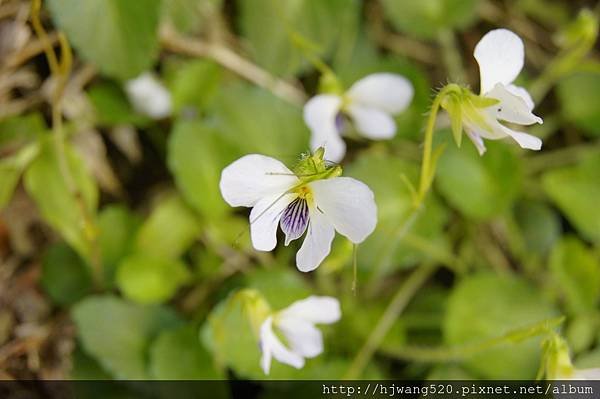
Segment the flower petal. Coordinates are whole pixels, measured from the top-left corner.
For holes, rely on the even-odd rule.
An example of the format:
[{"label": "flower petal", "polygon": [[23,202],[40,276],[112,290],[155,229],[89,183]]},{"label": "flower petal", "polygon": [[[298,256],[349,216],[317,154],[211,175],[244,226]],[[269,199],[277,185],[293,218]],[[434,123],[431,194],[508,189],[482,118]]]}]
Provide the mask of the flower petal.
[{"label": "flower petal", "polygon": [[523,99],[528,107],[529,111],[533,110],[535,106],[534,102],[530,94],[525,88],[511,84],[504,87],[513,94]]},{"label": "flower petal", "polygon": [[413,86],[409,80],[400,75],[389,73],[376,73],[367,76],[354,83],[348,91],[347,94],[353,104],[358,104],[378,109],[391,114],[395,114],[400,112],[407,108],[413,98],[414,92]]},{"label": "flower petal", "polygon": [[221,193],[226,202],[232,206],[244,206],[249,207],[254,206],[257,202],[265,197],[283,193],[295,185],[299,182],[298,178],[281,162],[273,158],[256,154],[251,154],[243,157],[235,161],[224,169],[221,174],[220,187]]},{"label": "flower petal", "polygon": [[305,122],[311,131],[311,148],[313,151],[320,147],[325,147],[325,158],[334,162],[339,162],[345,154],[346,148],[345,144],[341,138],[336,126],[336,118],[341,107],[342,101],[340,97],[333,95],[317,95],[309,100],[304,107],[304,118]]},{"label": "flower petal", "polygon": [[310,220],[306,236],[303,243],[296,256],[297,267],[300,271],[305,272],[311,271],[317,268],[324,259],[329,253],[331,249],[331,244],[335,234],[335,229],[328,219],[318,210],[310,206]]},{"label": "flower petal", "polygon": [[296,194],[278,194],[261,199],[254,207],[250,214],[250,222],[251,238],[253,246],[256,250],[263,251],[270,251],[274,249],[277,243],[277,239],[276,234],[278,225],[282,214],[285,209],[297,196]]},{"label": "flower petal", "polygon": [[347,177],[339,177],[331,179],[321,180],[310,183],[316,205],[328,218],[337,231],[355,243],[360,243],[374,231],[377,221],[377,208],[374,199],[374,194],[368,186],[358,180]]},{"label": "flower petal", "polygon": [[522,40],[514,33],[505,29],[497,29],[489,32],[482,38],[476,46],[474,52],[474,56],[479,65],[481,82],[480,92],[484,94],[491,90],[498,82],[507,85],[513,82],[523,68],[524,62],[524,46]]},{"label": "flower petal", "polygon": [[[513,92],[501,84],[496,84],[492,90],[485,95],[488,97],[497,99],[501,102],[489,108],[493,110],[495,118],[510,122],[523,125],[530,125],[536,123],[542,124],[543,120],[531,112],[532,109],[527,102],[532,100],[530,98],[526,99],[514,94]],[[512,90],[515,90],[515,85]]]},{"label": "flower petal", "polygon": [[125,91],[135,110],[152,118],[157,119],[161,119],[169,116],[171,112],[171,96],[169,92],[160,81],[150,73],[147,72],[134,79],[130,80],[125,83]]},{"label": "flower petal", "polygon": [[309,222],[309,211],[307,202],[305,199],[298,197],[287,206],[283,212],[280,222],[281,229],[285,234],[285,244],[286,246],[292,241],[301,237],[305,232]]},{"label": "flower petal", "polygon": [[260,338],[262,354],[261,361],[261,366],[264,372],[268,375],[270,370],[271,356],[278,360],[279,362],[290,365],[298,369],[304,367],[304,358],[298,354],[291,351],[283,345],[272,329],[272,317],[268,317],[261,326],[260,333]]},{"label": "flower petal", "polygon": [[514,139],[522,148],[527,149],[536,150],[540,150],[542,146],[542,140],[535,136],[526,133],[515,131],[509,128],[498,123],[498,125],[506,135]]},{"label": "flower petal", "polygon": [[280,312],[281,315],[287,317],[294,317],[303,319],[313,323],[317,323],[330,324],[336,322],[340,319],[341,315],[340,303],[336,298],[324,296],[310,296],[310,297],[295,302]]},{"label": "flower petal", "polygon": [[486,151],[486,147],[482,138],[477,132],[471,129],[467,128],[465,130],[469,138],[473,143],[478,151],[479,155],[482,156]]},{"label": "flower petal", "polygon": [[385,112],[372,107],[363,106],[354,104],[348,107],[348,112],[352,119],[356,127],[356,129],[366,137],[373,139],[388,139],[394,137],[396,130],[396,126],[395,122],[391,116]]},{"label": "flower petal", "polygon": [[312,358],[323,352],[323,340],[321,332],[311,323],[303,319],[286,316],[277,317],[277,326],[284,335],[293,352],[294,352],[306,358]]},{"label": "flower petal", "polygon": [[596,381],[600,380],[600,368],[589,368],[587,369],[576,369],[573,373],[571,379],[576,380],[596,380]]}]

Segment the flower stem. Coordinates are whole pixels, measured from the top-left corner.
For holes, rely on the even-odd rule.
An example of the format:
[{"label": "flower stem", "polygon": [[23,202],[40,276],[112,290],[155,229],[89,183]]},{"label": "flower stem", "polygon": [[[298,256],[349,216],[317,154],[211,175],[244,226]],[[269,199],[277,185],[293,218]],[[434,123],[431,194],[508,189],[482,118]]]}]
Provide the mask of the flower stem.
[{"label": "flower stem", "polygon": [[432,362],[439,363],[448,362],[465,359],[484,351],[505,344],[509,344],[521,341],[538,336],[552,333],[553,329],[558,326],[564,321],[564,317],[557,317],[539,322],[526,327],[513,330],[505,334],[484,340],[479,342],[451,347],[439,347],[435,348],[421,347],[410,347],[406,346],[395,348],[387,348],[383,350],[384,353],[398,359],[428,363]]},{"label": "flower stem", "polygon": [[436,269],[436,267],[429,264],[424,264],[414,270],[395,295],[366,341],[354,359],[351,365],[345,375],[343,379],[355,379],[361,376],[364,369],[392,326],[394,322],[406,307],[415,294]]},{"label": "flower stem", "polygon": [[423,202],[432,182],[434,163],[432,162],[433,142],[433,137],[437,115],[438,112],[444,98],[448,93],[461,90],[459,86],[455,84],[447,84],[436,96],[432,104],[426,126],[423,153],[419,185],[416,197],[414,201],[414,207],[419,208]]}]

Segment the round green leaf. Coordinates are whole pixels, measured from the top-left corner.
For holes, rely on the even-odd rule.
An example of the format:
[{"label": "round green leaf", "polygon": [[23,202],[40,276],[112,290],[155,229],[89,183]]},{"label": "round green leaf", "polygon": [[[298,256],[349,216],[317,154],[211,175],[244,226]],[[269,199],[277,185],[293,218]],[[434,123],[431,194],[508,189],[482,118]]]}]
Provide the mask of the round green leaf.
[{"label": "round green leaf", "polygon": [[152,344],[150,351],[150,372],[155,379],[164,380],[187,380],[210,379],[220,379],[220,374],[216,371],[213,358],[202,345],[198,337],[198,331],[190,326],[186,326],[173,330],[168,330],[161,333]]},{"label": "round green leaf", "polygon": [[82,57],[94,64],[105,74],[123,80],[133,78],[150,67],[158,50],[158,37],[157,32],[161,4],[160,0],[137,0],[133,1],[113,0],[49,0],[48,5],[54,21],[61,30],[65,31],[69,40]]},{"label": "round green leaf", "polygon": [[476,219],[486,219],[499,214],[506,210],[511,205],[521,188],[522,176],[522,169],[520,160],[506,143],[491,142],[487,140],[486,145],[488,149],[484,156],[480,156],[471,143],[465,143],[461,148],[457,148],[453,143],[448,145],[438,162],[435,180],[438,189],[448,202],[468,217]]},{"label": "round green leaf", "polygon": [[168,165],[175,178],[176,184],[187,202],[197,210],[204,217],[210,219],[224,216],[231,208],[224,201],[218,189],[221,172],[226,165],[234,160],[236,156],[230,145],[225,142],[221,134],[216,130],[199,121],[192,121],[180,120],[175,126],[169,139],[168,146]]},{"label": "round green leaf", "polygon": [[65,162],[78,192],[78,198],[73,195],[65,180],[57,152],[57,147],[53,138],[47,138],[40,143],[40,152],[36,159],[29,166],[24,176],[25,186],[28,192],[34,199],[44,219],[54,228],[59,231],[67,242],[85,259],[89,259],[92,253],[91,240],[93,226],[82,223],[83,214],[95,215],[98,198],[98,189],[95,182],[81,159],[67,142],[64,147]]},{"label": "round green leaf", "polygon": [[477,8],[478,0],[382,0],[385,12],[385,14],[393,25],[399,30],[420,38],[427,39],[435,38],[438,33],[444,29],[464,28],[474,21],[477,15]]},{"label": "round green leaf", "polygon": [[[513,330],[533,324],[556,315],[555,310],[543,297],[540,291],[525,281],[516,277],[500,276],[489,274],[480,274],[465,278],[458,284],[449,297],[447,311],[444,323],[444,337],[447,344],[455,346],[466,344],[473,344],[505,334]],[[465,367],[475,374],[487,379],[531,379],[535,377],[540,359],[540,338],[535,338],[517,342],[499,345],[469,358],[465,362]]]},{"label": "round green leaf", "polygon": [[69,305],[77,301],[92,291],[92,281],[88,265],[68,245],[61,243],[51,247],[45,255],[42,262],[42,274],[41,281],[42,285],[50,297],[59,305]]},{"label": "round green leaf", "polygon": [[582,129],[585,134],[591,137],[596,137],[600,136],[600,114],[597,109],[600,109],[600,73],[588,72],[582,72],[568,76],[560,81],[557,88],[562,112],[565,118],[570,122]]},{"label": "round green leaf", "polygon": [[126,296],[134,301],[144,304],[159,303],[169,300],[177,291],[181,285],[188,281],[190,276],[185,264],[179,261],[166,258],[161,258],[154,255],[138,253],[126,257],[118,266],[116,278],[117,285]]},{"label": "round green leaf", "polygon": [[542,176],[542,184],[546,193],[584,237],[596,243],[600,243],[600,207],[598,207],[598,198],[600,198],[600,153],[596,153],[578,165],[549,171]]},{"label": "round green leaf", "polygon": [[171,328],[179,325],[180,321],[176,314],[166,308],[155,306],[146,306],[136,305],[111,295],[88,297],[73,308],[72,316],[77,328],[79,337],[86,352],[101,364],[105,370],[109,372],[118,379],[142,380],[150,378],[147,369],[147,350],[150,343],[161,330]]}]

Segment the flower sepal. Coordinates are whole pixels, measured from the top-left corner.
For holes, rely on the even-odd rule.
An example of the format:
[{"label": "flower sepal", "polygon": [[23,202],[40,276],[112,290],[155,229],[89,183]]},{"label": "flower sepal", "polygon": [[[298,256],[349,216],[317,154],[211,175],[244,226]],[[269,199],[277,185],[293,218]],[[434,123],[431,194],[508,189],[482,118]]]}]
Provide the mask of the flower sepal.
[{"label": "flower sepal", "polygon": [[303,185],[312,181],[327,179],[341,176],[343,170],[340,165],[328,165],[327,161],[324,159],[325,149],[321,146],[311,154],[303,154],[299,161],[293,169],[294,174],[300,179]]}]

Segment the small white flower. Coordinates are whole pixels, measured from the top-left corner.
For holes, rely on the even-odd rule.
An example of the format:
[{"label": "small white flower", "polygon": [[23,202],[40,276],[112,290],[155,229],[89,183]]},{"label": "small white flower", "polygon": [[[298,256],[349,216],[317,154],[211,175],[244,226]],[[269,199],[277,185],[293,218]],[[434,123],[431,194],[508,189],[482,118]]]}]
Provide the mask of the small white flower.
[{"label": "small white flower", "polygon": [[171,97],[169,92],[160,81],[158,81],[151,73],[147,72],[134,79],[130,80],[125,83],[125,90],[135,110],[154,119],[161,119],[167,117],[171,114]]},{"label": "small white flower", "polygon": [[600,368],[589,368],[587,369],[573,369],[572,373],[568,373],[564,375],[558,375],[556,379],[563,380],[593,380],[600,381]]},{"label": "small white flower", "polygon": [[340,166],[328,167],[323,160],[323,150],[319,149],[314,155],[304,158],[295,169],[295,173],[277,160],[263,155],[253,154],[242,157],[225,168],[222,172],[220,183],[220,190],[226,202],[232,206],[244,206],[253,208],[250,214],[251,237],[254,248],[260,251],[272,251],[277,243],[276,231],[279,225],[285,234],[285,245],[307,233],[302,245],[296,256],[297,268],[303,272],[314,271],[329,253],[336,230],[354,243],[360,243],[373,232],[377,221],[377,210],[372,191],[364,183],[348,177],[338,177],[341,173]]},{"label": "small white flower", "polygon": [[495,140],[511,136],[522,148],[540,150],[543,142],[535,136],[513,130],[499,122],[504,121],[521,125],[530,125],[536,123],[543,123],[542,119],[532,113],[534,106],[532,98],[525,89],[512,84],[524,66],[524,46],[522,40],[514,33],[505,29],[498,29],[488,32],[479,42],[474,49],[474,56],[480,67],[480,96],[500,101],[486,108],[478,108],[472,107],[463,111],[463,125],[467,134],[476,146],[480,154],[484,153],[486,149],[482,138]]},{"label": "small white flower", "polygon": [[377,73],[368,76],[354,83],[347,92],[342,95],[328,94],[317,95],[309,100],[304,107],[304,119],[311,131],[311,149],[315,150],[319,147],[326,146],[327,151],[325,157],[330,161],[339,162],[345,154],[346,146],[340,136],[344,131],[346,118],[350,119],[359,133],[370,139],[388,139],[394,136],[396,129],[396,124],[391,115],[397,114],[407,108],[412,99],[414,90],[412,84],[404,77],[390,73]]},{"label": "small white flower", "polygon": [[[337,299],[330,297],[311,296],[303,300],[298,301],[281,311],[268,317],[260,327],[260,344],[262,353],[261,366],[267,376],[270,371],[271,361],[273,357],[280,362],[287,364],[299,369],[304,366],[305,358],[313,358],[323,352],[323,340],[321,332],[316,328],[314,324],[330,324],[338,321],[341,316],[340,304]],[[277,328],[285,339],[290,348],[283,344],[275,333],[273,328]]]}]

